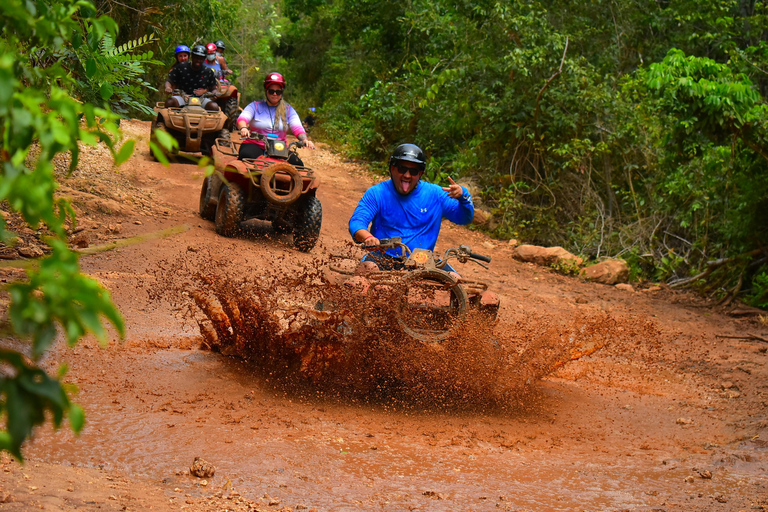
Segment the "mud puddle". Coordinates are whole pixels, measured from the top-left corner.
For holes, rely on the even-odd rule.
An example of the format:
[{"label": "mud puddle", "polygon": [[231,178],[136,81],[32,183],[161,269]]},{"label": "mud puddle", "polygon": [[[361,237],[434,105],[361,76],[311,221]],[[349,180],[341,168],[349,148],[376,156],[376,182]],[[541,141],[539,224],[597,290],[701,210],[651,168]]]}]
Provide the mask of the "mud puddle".
[{"label": "mud puddle", "polygon": [[[649,398],[646,407],[617,414],[617,401],[610,396],[585,402],[578,389],[567,383],[543,382],[529,396],[529,404],[490,414],[470,411],[433,411],[428,413],[330,396],[310,386],[288,389],[248,363],[208,352],[173,350],[143,353],[117,348],[106,349],[77,348],[70,377],[82,389],[78,400],[88,411],[88,424],[80,437],[74,440],[68,432],[40,433],[28,453],[58,463],[107,468],[145,477],[166,485],[169,493],[176,489],[201,497],[231,487],[252,500],[266,495],[286,506],[309,504],[320,510],[614,510],[661,503],[679,493],[680,485],[690,485],[692,500],[711,500],[715,496],[730,496],[739,484],[736,475],[719,475],[715,479],[684,482],[699,467],[712,467],[711,454],[669,457],[669,446],[658,446],[657,433],[646,435],[643,417],[660,405]],[[204,482],[187,474],[190,462],[199,455],[218,467],[215,476]],[[573,413],[576,406],[585,414],[603,414],[615,428],[594,432]],[[95,365],[113,368],[98,379],[88,379],[88,367]],[[623,455],[618,459],[609,446],[615,446]],[[655,448],[639,446],[643,440]]]}]

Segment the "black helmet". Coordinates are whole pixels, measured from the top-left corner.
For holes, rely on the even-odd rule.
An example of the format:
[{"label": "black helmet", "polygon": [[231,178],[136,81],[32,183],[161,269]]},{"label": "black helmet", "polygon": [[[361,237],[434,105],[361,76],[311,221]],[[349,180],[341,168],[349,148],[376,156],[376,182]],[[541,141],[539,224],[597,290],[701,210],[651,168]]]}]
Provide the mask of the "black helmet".
[{"label": "black helmet", "polygon": [[223,41],[221,40],[217,40],[215,43],[215,45],[219,50],[224,51],[225,49],[225,45]]},{"label": "black helmet", "polygon": [[205,46],[201,45],[195,45],[192,50],[191,53],[192,56],[200,56],[205,58],[206,56],[206,50]]},{"label": "black helmet", "polygon": [[389,163],[390,166],[394,165],[398,161],[409,161],[418,164],[420,169],[424,170],[426,166],[426,158],[424,153],[418,146],[408,143],[399,145],[395,150],[390,158]]}]

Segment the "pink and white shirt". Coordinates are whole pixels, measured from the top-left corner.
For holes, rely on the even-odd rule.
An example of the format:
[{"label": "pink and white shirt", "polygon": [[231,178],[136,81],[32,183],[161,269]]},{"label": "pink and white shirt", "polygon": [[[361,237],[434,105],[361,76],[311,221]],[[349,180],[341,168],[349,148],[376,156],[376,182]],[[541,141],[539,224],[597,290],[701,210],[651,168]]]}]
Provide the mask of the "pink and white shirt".
[{"label": "pink and white shirt", "polygon": [[[295,109],[286,103],[286,108],[287,126],[284,126],[282,122],[275,118],[276,107],[269,106],[265,100],[255,101],[246,106],[238,118],[237,123],[244,121],[248,123],[248,127],[250,131],[264,135],[273,134],[277,134],[279,140],[286,141],[286,136],[289,129],[294,136],[298,137],[306,132]],[[254,143],[263,148],[265,146],[264,142],[252,140],[246,140],[242,143]]]}]

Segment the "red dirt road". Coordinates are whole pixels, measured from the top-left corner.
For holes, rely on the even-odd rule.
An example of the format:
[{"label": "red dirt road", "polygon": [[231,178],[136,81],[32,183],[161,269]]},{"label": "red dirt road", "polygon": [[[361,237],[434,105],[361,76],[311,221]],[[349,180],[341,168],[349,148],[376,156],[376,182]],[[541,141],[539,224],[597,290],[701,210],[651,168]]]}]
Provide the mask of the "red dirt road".
[{"label": "red dirt road", "polygon": [[[248,362],[202,350],[196,324],[184,321],[168,302],[150,300],[148,292],[159,286],[158,270],[212,254],[227,271],[255,275],[295,272],[348,245],[347,220],[372,178],[324,149],[301,151],[305,162],[320,173],[324,218],[320,244],[309,254],[296,253],[288,239],[256,227],[253,235],[228,240],[213,233],[213,223],[200,220],[196,210],[202,174],[193,164],[173,164],[169,170],[146,158],[146,123],[132,122],[125,127],[141,148],[105,193],[117,206],[82,213],[92,245],[184,225],[184,232],[81,258],[83,269],[110,289],[127,322],[127,338],[104,349],[89,339],[73,349],[58,347],[46,362],[52,368],[65,361],[70,369],[66,379],[80,388],[76,401],[86,409],[87,425],[80,436],[44,429],[26,446],[27,464],[22,467],[6,458],[0,461],[0,510],[194,510],[443,511],[768,510],[768,344],[716,336],[768,336],[768,325],[757,319],[734,319],[687,296],[666,291],[630,292],[575,279],[513,260],[508,245],[461,227],[444,226],[438,250],[464,243],[494,258],[489,271],[467,265],[459,270],[465,275],[487,279],[501,299],[499,335],[520,342],[555,346],[564,325],[591,317],[610,318],[615,332],[603,349],[526,386],[525,394],[501,404],[448,407],[355,394],[331,394],[298,379],[288,384]],[[187,473],[198,455],[218,468],[214,476],[203,480]]]}]

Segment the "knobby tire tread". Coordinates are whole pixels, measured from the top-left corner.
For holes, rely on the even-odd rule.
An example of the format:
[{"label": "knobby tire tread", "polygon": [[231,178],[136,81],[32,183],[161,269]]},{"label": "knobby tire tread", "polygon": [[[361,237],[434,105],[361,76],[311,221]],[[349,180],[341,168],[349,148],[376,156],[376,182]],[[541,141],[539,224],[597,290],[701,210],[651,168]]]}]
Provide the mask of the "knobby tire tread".
[{"label": "knobby tire tread", "polygon": [[319,200],[314,195],[307,199],[302,212],[298,215],[294,230],[294,245],[300,252],[309,252],[316,244],[319,238],[322,222],[322,206]]},{"label": "knobby tire tread", "polygon": [[229,182],[229,185],[222,187],[216,209],[215,220],[215,229],[217,233],[223,236],[230,237],[234,236],[240,230],[240,224],[243,220],[245,199],[241,187],[236,183]]}]

